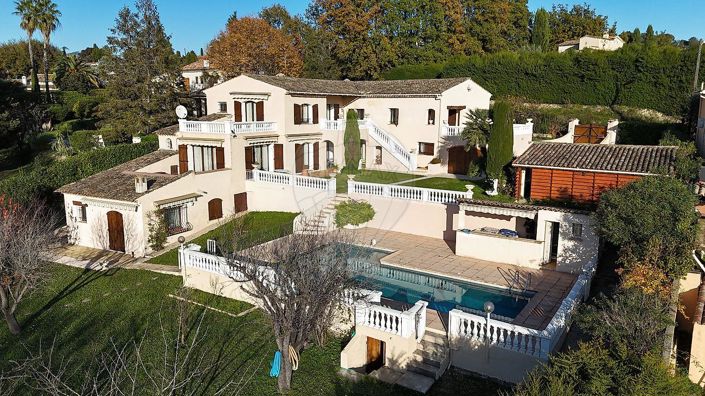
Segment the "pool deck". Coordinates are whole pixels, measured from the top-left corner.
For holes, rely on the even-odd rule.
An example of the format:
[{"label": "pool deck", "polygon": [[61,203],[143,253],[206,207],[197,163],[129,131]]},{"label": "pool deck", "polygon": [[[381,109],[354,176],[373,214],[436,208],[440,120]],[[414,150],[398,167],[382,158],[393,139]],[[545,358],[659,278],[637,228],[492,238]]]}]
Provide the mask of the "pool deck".
[{"label": "pool deck", "polygon": [[575,282],[577,275],[546,269],[539,270],[459,256],[454,253],[454,241],[450,241],[372,228],[360,228],[351,232],[356,243],[369,246],[372,239],[376,240],[375,248],[395,251],[381,260],[382,264],[404,268],[446,277],[508,288],[521,289],[528,283],[527,289],[536,292],[527,305],[511,323],[539,330],[543,330],[548,324]]}]

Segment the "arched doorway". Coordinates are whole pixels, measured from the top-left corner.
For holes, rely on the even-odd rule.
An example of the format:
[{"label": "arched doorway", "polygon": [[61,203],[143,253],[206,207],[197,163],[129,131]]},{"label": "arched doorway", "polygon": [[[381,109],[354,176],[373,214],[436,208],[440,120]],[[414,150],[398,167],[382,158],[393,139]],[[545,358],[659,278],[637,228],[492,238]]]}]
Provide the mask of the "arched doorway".
[{"label": "arched doorway", "polygon": [[335,164],[334,145],[331,141],[325,141],[326,153],[326,168],[330,168]]},{"label": "arched doorway", "polygon": [[213,220],[222,218],[223,217],[222,210],[222,199],[218,198],[217,198],[210,200],[208,203],[208,212],[209,220]]},{"label": "arched doorway", "polygon": [[109,248],[110,250],[117,251],[125,252],[124,226],[122,214],[116,211],[109,211],[107,213]]}]

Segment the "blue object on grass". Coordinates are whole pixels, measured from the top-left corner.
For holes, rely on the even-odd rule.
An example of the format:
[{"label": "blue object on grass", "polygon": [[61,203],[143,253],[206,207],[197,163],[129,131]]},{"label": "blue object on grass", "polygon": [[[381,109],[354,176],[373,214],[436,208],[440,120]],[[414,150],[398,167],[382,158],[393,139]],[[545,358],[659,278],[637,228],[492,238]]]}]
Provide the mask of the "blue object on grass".
[{"label": "blue object on grass", "polygon": [[272,363],[270,371],[270,377],[278,377],[280,373],[281,360],[282,356],[280,351],[276,351]]}]

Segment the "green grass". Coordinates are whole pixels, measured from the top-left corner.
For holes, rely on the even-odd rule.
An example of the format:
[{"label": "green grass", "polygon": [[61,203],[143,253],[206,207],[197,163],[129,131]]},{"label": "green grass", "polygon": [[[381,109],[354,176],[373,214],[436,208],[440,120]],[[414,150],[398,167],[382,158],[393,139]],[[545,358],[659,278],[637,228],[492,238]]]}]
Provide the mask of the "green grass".
[{"label": "green grass", "polygon": [[[0,328],[0,371],[6,371],[13,361],[27,356],[28,350],[36,352],[41,344],[43,348],[54,343],[54,362],[69,358],[70,383],[75,385],[83,383],[85,377],[82,370],[102,352],[110,349],[111,338],[119,345],[144,337],[144,355],[149,363],[158,365],[161,357],[163,340],[159,327],[161,318],[166,329],[172,329],[176,322],[176,302],[166,295],[176,293],[182,280],[178,277],[137,270],[118,269],[104,272],[96,272],[51,264],[47,285],[21,303],[17,313],[24,332],[19,336],[11,336],[3,322]],[[212,394],[217,386],[227,380],[250,377],[240,395],[276,395],[276,379],[268,377],[269,365],[276,348],[268,319],[258,310],[237,319],[208,309],[205,314],[203,327],[207,329],[200,351],[208,351],[207,359],[222,359],[217,362],[217,376],[199,383],[203,388],[202,394]],[[344,341],[333,337],[323,346],[310,346],[302,352],[299,370],[294,373],[291,395],[383,395],[388,396],[417,395],[407,390],[368,379],[358,382],[351,382],[338,376],[340,353]],[[450,371],[428,393],[433,396],[465,394],[491,395],[507,389],[487,380]],[[231,312],[238,312],[248,308],[247,304],[195,291],[188,297]],[[27,395],[36,394],[24,388],[14,394]],[[198,315],[203,309],[194,305],[193,315]]]},{"label": "green grass", "polygon": [[[362,182],[386,184],[390,184],[418,178],[423,176],[408,173],[392,172],[373,170],[360,170],[355,173],[355,181]],[[348,175],[352,174],[344,170],[336,175],[336,185],[338,194],[347,192],[347,187]]]},{"label": "green grass", "polygon": [[[244,249],[289,234],[293,231],[293,220],[299,213],[281,212],[249,212],[242,217],[230,221],[217,228],[187,242],[199,244],[204,250],[208,239],[213,239],[217,241],[232,236],[232,228],[236,222],[244,222],[243,226],[247,233],[238,242],[238,249]],[[149,263],[167,265],[178,265],[178,248],[174,248],[158,256],[152,258],[147,261]]]},{"label": "green grass", "polygon": [[500,194],[496,196],[487,195],[485,192],[490,186],[483,183],[474,182],[452,178],[436,177],[429,178],[414,180],[402,184],[400,185],[443,190],[458,191],[466,192],[467,190],[466,185],[470,184],[474,185],[473,190],[473,199],[506,202],[513,202],[512,198],[508,196]]}]

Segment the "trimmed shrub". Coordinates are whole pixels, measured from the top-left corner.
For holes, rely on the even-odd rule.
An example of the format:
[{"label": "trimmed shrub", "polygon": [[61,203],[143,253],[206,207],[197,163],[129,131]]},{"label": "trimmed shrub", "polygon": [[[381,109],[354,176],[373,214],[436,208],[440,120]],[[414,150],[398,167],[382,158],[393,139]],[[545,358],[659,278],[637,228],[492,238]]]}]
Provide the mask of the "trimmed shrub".
[{"label": "trimmed shrub", "polygon": [[75,120],[71,120],[65,121],[59,124],[55,128],[57,134],[68,136],[74,132],[80,130],[95,130],[96,126],[96,122],[95,119],[77,119]]},{"label": "trimmed shrub", "polygon": [[496,102],[493,108],[493,122],[488,143],[486,170],[488,176],[493,179],[501,179],[503,174],[504,167],[511,162],[513,155],[513,136],[512,115],[511,106],[506,102]]},{"label": "trimmed shrub", "polygon": [[337,227],[341,228],[347,225],[352,225],[357,226],[373,219],[375,212],[370,203],[363,201],[348,200],[336,205],[336,215],[335,219]]},{"label": "trimmed shrub", "polygon": [[345,155],[345,167],[349,172],[353,172],[357,171],[361,157],[360,148],[360,132],[358,122],[358,115],[356,111],[352,109],[349,109],[346,115],[346,123],[344,135]]},{"label": "trimmed shrub", "polygon": [[48,201],[51,205],[60,202],[59,196],[53,193],[57,188],[149,153],[157,149],[158,145],[153,142],[113,146],[81,153],[50,164],[46,166],[40,166],[34,165],[28,169],[22,170],[0,181],[0,195],[4,194],[19,202],[24,203],[39,199]]},{"label": "trimmed shrub", "polygon": [[92,130],[80,130],[72,133],[69,138],[69,141],[72,148],[77,151],[88,151],[93,149],[97,147],[97,140],[95,136],[98,131]]}]

